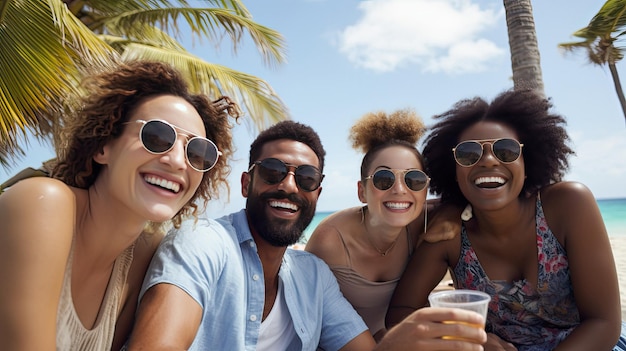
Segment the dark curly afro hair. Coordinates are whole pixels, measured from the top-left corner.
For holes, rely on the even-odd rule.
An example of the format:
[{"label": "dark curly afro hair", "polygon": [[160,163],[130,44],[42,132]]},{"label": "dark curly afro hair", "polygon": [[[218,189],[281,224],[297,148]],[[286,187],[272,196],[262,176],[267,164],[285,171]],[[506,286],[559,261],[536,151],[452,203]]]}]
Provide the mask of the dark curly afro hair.
[{"label": "dark curly afro hair", "polygon": [[560,181],[569,166],[568,156],[575,153],[567,144],[569,138],[564,127],[567,121],[560,115],[550,112],[552,105],[550,101],[529,89],[524,90],[507,90],[498,95],[490,104],[479,97],[459,101],[449,110],[433,117],[438,122],[434,125],[425,141],[424,156],[426,160],[426,171],[432,179],[430,185],[431,193],[441,196],[442,202],[464,206],[467,202],[456,181],[456,166],[452,150],[458,143],[460,134],[475,123],[486,121],[502,123],[515,130],[524,146],[522,151],[525,163],[526,179],[520,197],[536,193],[539,189],[549,184]]}]

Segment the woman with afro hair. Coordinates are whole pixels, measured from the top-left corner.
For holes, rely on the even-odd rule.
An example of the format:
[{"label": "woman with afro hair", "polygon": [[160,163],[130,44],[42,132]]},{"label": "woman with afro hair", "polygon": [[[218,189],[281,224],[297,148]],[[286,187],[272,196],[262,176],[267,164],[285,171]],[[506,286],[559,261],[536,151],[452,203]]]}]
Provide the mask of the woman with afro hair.
[{"label": "woman with afro hair", "polygon": [[387,316],[388,326],[394,325],[413,311],[426,305],[429,293],[449,268],[456,288],[484,291],[491,296],[486,326],[489,337],[484,350],[624,350],[619,291],[616,269],[608,236],[594,196],[588,188],[577,182],[562,181],[572,149],[567,146],[568,136],[564,128],[565,118],[551,111],[550,101],[530,90],[510,90],[502,93],[489,103],[480,98],[459,101],[451,110],[434,117],[437,121],[426,140],[424,151],[427,172],[432,176],[431,191],[441,196],[442,203],[463,207],[461,234],[451,240],[421,245],[414,255],[396,289]]}]

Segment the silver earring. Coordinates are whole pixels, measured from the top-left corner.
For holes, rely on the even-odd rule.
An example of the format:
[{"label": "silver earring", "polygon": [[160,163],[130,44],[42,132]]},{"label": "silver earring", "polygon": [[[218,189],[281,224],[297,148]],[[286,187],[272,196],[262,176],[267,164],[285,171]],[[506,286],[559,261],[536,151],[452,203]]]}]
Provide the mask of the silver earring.
[{"label": "silver earring", "polygon": [[467,204],[467,205],[461,214],[461,219],[466,222],[470,220],[473,216],[472,208],[471,204]]}]

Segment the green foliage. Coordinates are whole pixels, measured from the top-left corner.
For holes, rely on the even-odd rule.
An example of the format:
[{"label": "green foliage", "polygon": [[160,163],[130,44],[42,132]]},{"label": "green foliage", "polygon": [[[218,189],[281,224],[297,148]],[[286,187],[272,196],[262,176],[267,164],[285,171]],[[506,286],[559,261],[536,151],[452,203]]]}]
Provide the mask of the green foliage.
[{"label": "green foliage", "polygon": [[573,36],[582,40],[578,41],[559,44],[559,48],[570,52],[580,50],[585,51],[590,62],[598,65],[613,64],[621,60],[624,56],[623,51],[623,47],[616,45],[621,36],[624,35],[626,28],[626,0],[608,0],[602,7],[598,13],[593,17],[588,26],[574,32]]},{"label": "green foliage", "polygon": [[45,140],[53,139],[62,125],[62,116],[73,111],[76,106],[74,98],[81,93],[79,84],[83,76],[119,60],[149,59],[170,63],[183,72],[194,91],[204,93],[214,98],[226,95],[240,103],[258,129],[288,117],[287,109],[268,83],[257,77],[206,61],[190,53],[178,41],[189,32],[194,40],[206,40],[217,46],[223,38],[230,39],[234,53],[240,45],[245,34],[249,34],[266,65],[273,66],[285,63],[285,42],[278,32],[254,22],[251,15],[240,0],[205,0],[200,3],[206,7],[192,7],[186,0],[0,0],[0,166],[8,167],[25,153],[20,141],[26,142],[28,133]]}]

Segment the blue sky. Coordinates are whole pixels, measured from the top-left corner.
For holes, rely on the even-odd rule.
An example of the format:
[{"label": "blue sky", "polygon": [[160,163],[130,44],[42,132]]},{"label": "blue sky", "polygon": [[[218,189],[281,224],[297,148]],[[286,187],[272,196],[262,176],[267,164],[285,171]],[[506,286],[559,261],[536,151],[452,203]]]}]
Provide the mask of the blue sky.
[{"label": "blue sky", "polygon": [[[351,125],[365,113],[380,110],[389,112],[404,108],[412,108],[430,125],[432,115],[445,111],[460,99],[480,96],[489,100],[512,85],[508,40],[502,0],[265,0],[261,1],[244,1],[257,22],[279,31],[286,38],[288,63],[271,69],[264,65],[254,46],[249,41],[234,55],[226,44],[219,51],[211,44],[188,41],[190,50],[207,61],[216,62],[265,79],[289,108],[292,119],[310,125],[319,132],[327,152],[323,190],[318,205],[318,211],[332,211],[359,204],[356,193],[361,154],[351,149],[347,137]],[[626,155],[626,124],[607,68],[588,65],[584,55],[562,54],[557,47],[559,43],[573,40],[570,34],[586,25],[603,4],[604,0],[540,0],[533,3],[546,95],[552,98],[555,110],[567,118],[571,144],[577,155],[571,158],[566,180],[580,181],[588,186],[598,199],[626,197]],[[249,145],[256,135],[248,122],[234,128],[237,151],[232,165],[230,202],[225,198],[210,205],[209,216],[217,216],[240,209],[246,204],[240,193],[240,174],[246,169]],[[50,148],[31,141],[27,157],[11,170],[0,170],[0,182],[26,166],[38,167],[42,161],[52,157]],[[618,63],[618,70],[626,77],[626,66]]]}]

